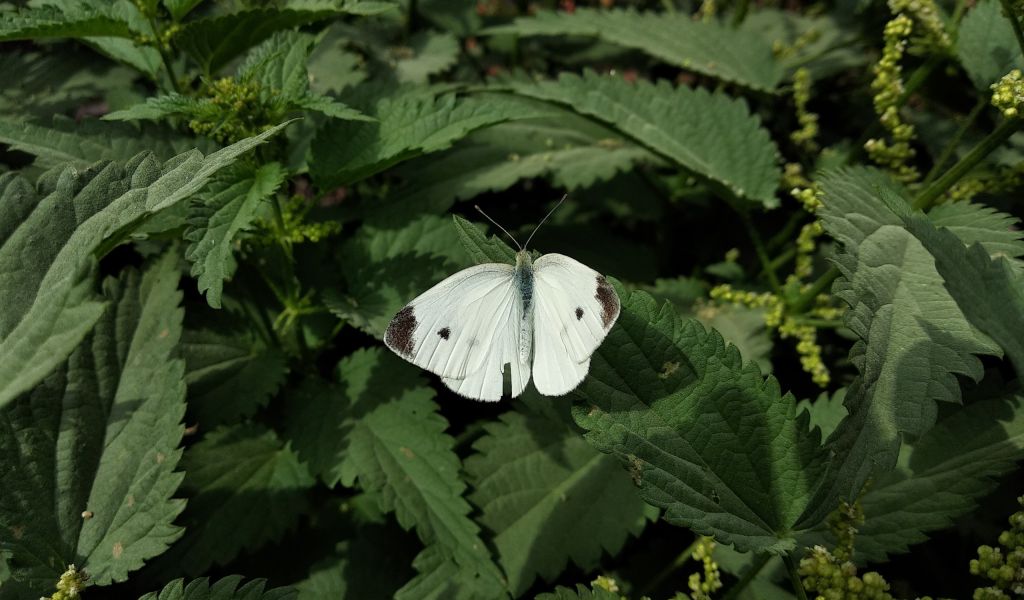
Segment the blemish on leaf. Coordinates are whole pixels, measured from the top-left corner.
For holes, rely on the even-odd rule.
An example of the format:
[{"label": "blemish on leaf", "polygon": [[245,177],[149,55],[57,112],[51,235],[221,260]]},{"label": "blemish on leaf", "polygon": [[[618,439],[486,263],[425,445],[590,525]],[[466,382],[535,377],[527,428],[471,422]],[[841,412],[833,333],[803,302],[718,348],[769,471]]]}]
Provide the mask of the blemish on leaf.
[{"label": "blemish on leaf", "polygon": [[712,487],[710,495],[712,500],[715,504],[720,504],[721,499],[719,495],[716,490]]},{"label": "blemish on leaf", "polygon": [[400,451],[406,458],[411,459],[415,458],[415,454],[412,451],[412,450],[407,447],[402,446],[404,447],[400,447]]},{"label": "blemish on leaf", "polygon": [[157,464],[162,464],[166,457],[164,453],[160,452],[157,452],[155,459]]},{"label": "blemish on leaf", "polygon": [[199,426],[197,422],[196,424],[186,427],[184,431],[183,430],[183,435],[186,436],[195,435],[198,431]]},{"label": "blemish on leaf", "polygon": [[634,483],[637,487],[641,486],[643,478],[643,461],[634,455],[629,455],[628,460],[629,464],[628,468],[631,477]]},{"label": "blemish on leaf", "polygon": [[94,515],[93,511],[86,510],[81,512],[81,518],[86,520],[91,519]]},{"label": "blemish on leaf", "polygon": [[134,506],[135,502],[134,495],[129,494],[126,498],[126,506],[130,508]]},{"label": "blemish on leaf", "polygon": [[588,412],[588,417],[592,417],[600,413],[601,413],[601,409],[595,405],[591,405],[591,407],[589,411]]},{"label": "blemish on leaf", "polygon": [[25,528],[23,525],[21,525],[10,527],[10,531],[12,536],[15,540],[20,540],[24,536]]},{"label": "blemish on leaf", "polygon": [[163,339],[164,338],[165,338],[170,334],[169,329],[165,328],[159,334],[159,338]]},{"label": "blemish on leaf", "polygon": [[681,363],[670,361],[666,361],[663,365],[662,369],[658,376],[661,379],[667,379],[679,369]]},{"label": "blemish on leaf", "polygon": [[122,556],[123,552],[123,544],[120,542],[115,542],[112,548],[112,555],[114,559],[118,559]]}]

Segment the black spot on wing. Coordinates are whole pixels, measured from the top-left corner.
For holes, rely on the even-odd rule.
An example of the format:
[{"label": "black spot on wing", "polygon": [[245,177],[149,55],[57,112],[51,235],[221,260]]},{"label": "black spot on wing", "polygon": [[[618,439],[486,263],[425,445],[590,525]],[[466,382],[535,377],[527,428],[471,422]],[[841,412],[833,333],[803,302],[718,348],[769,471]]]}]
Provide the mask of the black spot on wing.
[{"label": "black spot on wing", "polygon": [[385,333],[384,339],[388,346],[401,355],[407,357],[411,356],[415,343],[413,336],[417,324],[417,320],[414,314],[414,310],[412,306],[407,306],[397,313],[390,323]]},{"label": "black spot on wing", "polygon": [[620,308],[619,300],[613,288],[602,275],[596,276],[596,286],[595,298],[601,306],[602,310],[601,318],[603,327],[606,329],[610,328],[618,316]]},{"label": "black spot on wing", "polygon": [[584,314],[584,310],[580,307],[575,308],[575,315],[578,321],[581,320]]},{"label": "black spot on wing", "polygon": [[438,336],[445,340],[448,340],[451,332],[449,327],[445,327],[440,330],[437,333]]}]

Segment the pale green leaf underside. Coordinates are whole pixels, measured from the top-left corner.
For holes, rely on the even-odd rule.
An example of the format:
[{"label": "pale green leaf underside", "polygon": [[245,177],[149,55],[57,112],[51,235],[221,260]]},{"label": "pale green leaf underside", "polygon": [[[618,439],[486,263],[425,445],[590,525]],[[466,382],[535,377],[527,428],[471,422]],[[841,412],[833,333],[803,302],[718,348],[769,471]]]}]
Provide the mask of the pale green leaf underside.
[{"label": "pale green leaf underside", "polygon": [[528,17],[518,17],[512,24],[494,27],[484,31],[489,34],[513,34],[521,36],[580,36],[595,37],[603,41],[641,51],[675,66],[761,91],[772,91],[780,84],[785,72],[781,64],[775,60],[771,46],[760,38],[715,22],[694,21],[687,13],[668,14],[646,11],[579,8],[571,13],[542,11]]},{"label": "pale green leaf underside", "polygon": [[775,194],[781,175],[777,162],[778,150],[757,117],[751,114],[744,101],[685,86],[674,87],[664,81],[655,84],[644,81],[632,83],[620,77],[599,75],[589,70],[582,75],[563,74],[555,81],[536,81],[512,80],[503,85],[517,94],[565,105],[582,114],[595,118],[642,145],[741,198],[756,201],[770,207],[777,204]]},{"label": "pale green leaf underside", "polygon": [[182,532],[173,522],[184,506],[184,501],[171,499],[183,476],[173,471],[179,460],[185,392],[182,361],[171,357],[180,336],[182,315],[175,256],[167,255],[140,276],[129,269],[119,281],[107,280],[104,296],[109,306],[90,334],[65,363],[32,390],[0,410],[0,468],[5,474],[4,493],[0,498],[0,528],[16,534],[0,538],[0,552],[12,552],[11,566],[16,578],[36,590],[47,590],[71,562],[88,571],[92,582],[101,585],[126,579],[128,573],[165,550]]},{"label": "pale green leaf underside", "polygon": [[817,432],[810,431],[806,414],[797,415],[793,396],[780,394],[778,383],[771,377],[765,379],[755,365],[748,363],[712,329],[709,333],[697,321],[680,319],[670,304],[660,307],[644,292],[634,292],[625,297],[618,322],[592,359],[590,374],[576,393],[585,401],[573,411],[577,423],[587,431],[587,439],[600,450],[614,454],[630,472],[646,501],[665,510],[664,519],[744,550],[782,552],[796,547],[790,531],[809,501],[824,459]]},{"label": "pale green leaf underside", "polygon": [[497,422],[486,425],[487,434],[474,444],[475,454],[466,461],[466,469],[475,483],[471,501],[482,511],[481,524],[493,533],[493,541],[513,595],[518,596],[528,589],[538,575],[550,582],[572,561],[584,569],[594,569],[604,552],[614,555],[621,549],[628,536],[640,534],[647,519],[656,515],[640,498],[628,474],[621,469],[615,459],[596,450],[565,424],[537,415],[508,412]]}]

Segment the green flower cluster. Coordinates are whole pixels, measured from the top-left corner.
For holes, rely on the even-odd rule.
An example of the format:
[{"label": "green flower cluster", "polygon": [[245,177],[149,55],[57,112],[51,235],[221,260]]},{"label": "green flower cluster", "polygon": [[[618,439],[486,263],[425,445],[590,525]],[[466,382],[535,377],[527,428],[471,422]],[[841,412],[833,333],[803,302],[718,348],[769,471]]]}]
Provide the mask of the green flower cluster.
[{"label": "green flower cluster", "polygon": [[790,139],[798,146],[809,152],[817,152],[818,146],[815,140],[819,132],[818,115],[807,110],[807,105],[810,99],[812,81],[810,71],[804,67],[800,67],[794,74],[793,92],[796,114],[800,128],[790,133]]},{"label": "green flower cluster", "polygon": [[283,240],[290,244],[299,244],[308,241],[314,243],[341,232],[342,224],[336,221],[306,222],[306,217],[313,205],[309,200],[299,195],[294,195],[284,202],[281,208],[281,220],[279,226],[274,227],[274,240]]},{"label": "green flower cluster", "polygon": [[1024,77],[1019,69],[1013,69],[996,83],[991,86],[992,92],[991,102],[1007,119],[1018,117],[1020,110],[1024,104]]},{"label": "green flower cluster", "polygon": [[239,80],[233,77],[224,77],[213,81],[202,90],[203,97],[200,101],[200,110],[195,111],[194,118],[189,121],[189,127],[198,134],[208,136],[224,144],[229,144],[260,133],[279,120],[280,115],[264,102],[261,88],[257,82]]},{"label": "green flower cluster", "polygon": [[713,560],[713,552],[716,545],[712,537],[702,536],[698,540],[697,544],[691,555],[693,559],[701,561],[703,567],[702,571],[691,574],[688,580],[688,586],[690,590],[690,599],[695,600],[710,600],[712,593],[722,588],[722,583],[718,564]]},{"label": "green flower cluster", "polygon": [[88,580],[88,576],[85,572],[77,570],[76,565],[70,564],[67,569],[60,577],[56,585],[56,592],[50,596],[41,598],[40,600],[69,600],[80,598],[80,593]]},{"label": "green flower cluster", "polygon": [[[973,596],[974,600],[1008,600],[1012,597],[1024,597],[1024,509],[1010,516],[1009,521],[1011,528],[1001,533],[998,539],[1001,549],[985,545],[978,548],[978,558],[970,561],[970,572],[974,575],[983,577],[994,583],[992,586],[976,589]],[[1020,496],[1017,501],[1024,507],[1024,496]]]},{"label": "green flower cluster", "polygon": [[906,49],[907,40],[913,29],[913,21],[907,15],[900,13],[886,24],[884,32],[884,44],[882,56],[874,68],[874,78],[870,87],[875,93],[873,100],[875,111],[879,115],[881,123],[892,139],[891,143],[881,139],[870,139],[865,144],[865,149],[873,161],[892,170],[897,178],[903,181],[913,181],[919,177],[918,169],[906,163],[916,155],[910,144],[915,132],[912,125],[903,121],[899,113],[900,104],[904,91],[901,62]]},{"label": "green flower cluster", "polygon": [[888,593],[889,585],[881,575],[872,571],[859,576],[856,565],[852,561],[854,542],[858,526],[863,523],[864,516],[859,500],[852,504],[843,502],[836,511],[831,514],[827,521],[830,529],[838,541],[834,551],[830,551],[822,546],[816,546],[800,561],[799,572],[806,590],[816,592],[816,600],[859,600],[863,599],[892,600],[893,596]]},{"label": "green flower cluster", "polygon": [[931,45],[935,51],[948,52],[952,46],[952,40],[940,16],[934,0],[889,0],[890,10],[895,14],[906,14],[911,16],[921,28],[924,34],[926,43]]}]

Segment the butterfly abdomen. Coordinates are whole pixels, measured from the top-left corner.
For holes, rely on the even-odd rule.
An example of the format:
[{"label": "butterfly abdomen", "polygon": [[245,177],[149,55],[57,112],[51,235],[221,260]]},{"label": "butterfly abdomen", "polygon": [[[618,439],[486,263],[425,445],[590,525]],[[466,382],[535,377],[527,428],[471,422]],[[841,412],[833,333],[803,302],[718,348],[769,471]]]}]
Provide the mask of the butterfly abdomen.
[{"label": "butterfly abdomen", "polygon": [[532,350],[534,292],[535,288],[532,261],[528,253],[521,251],[517,255],[514,284],[517,288],[522,302],[521,318],[519,328],[519,354],[521,363],[529,363],[531,358]]}]

